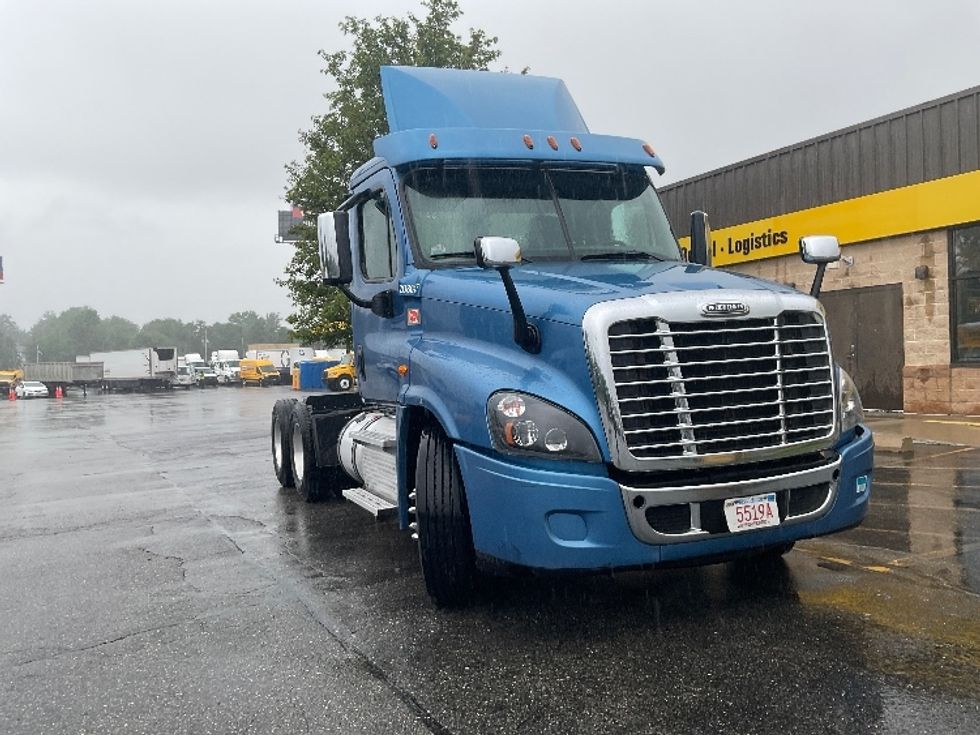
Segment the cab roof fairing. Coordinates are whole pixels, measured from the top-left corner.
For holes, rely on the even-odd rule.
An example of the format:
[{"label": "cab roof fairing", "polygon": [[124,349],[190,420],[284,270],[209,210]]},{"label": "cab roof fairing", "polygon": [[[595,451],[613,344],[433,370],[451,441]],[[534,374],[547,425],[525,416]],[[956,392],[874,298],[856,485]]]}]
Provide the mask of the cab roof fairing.
[{"label": "cab roof fairing", "polygon": [[[526,160],[590,164],[631,164],[652,167],[662,175],[666,168],[658,155],[651,156],[644,149],[645,142],[636,139],[594,134],[571,134],[546,130],[460,128],[444,128],[429,130],[411,130],[388,134],[374,140],[375,155],[394,167],[414,163],[449,160],[490,161],[496,160],[512,162]],[[355,173],[355,181],[372,164],[378,159],[373,159]],[[554,151],[547,141],[548,136],[554,137],[559,148]],[[579,141],[582,151],[576,150],[570,141],[573,136]],[[526,145],[524,137],[528,135],[533,143],[533,149]],[[435,136],[436,148],[429,143],[431,135]]]},{"label": "cab roof fairing", "polygon": [[[488,71],[382,65],[380,75],[389,133],[374,140],[375,153],[393,167],[418,162],[461,159],[476,161],[508,160],[544,160],[593,163],[625,163],[651,166],[663,174],[664,165],[660,158],[648,153],[643,142],[639,140],[591,134],[564,81],[555,78]],[[581,152],[570,141],[575,137],[581,146]],[[557,151],[550,146],[549,136],[557,143]],[[527,145],[525,136],[529,136],[534,148]]]}]

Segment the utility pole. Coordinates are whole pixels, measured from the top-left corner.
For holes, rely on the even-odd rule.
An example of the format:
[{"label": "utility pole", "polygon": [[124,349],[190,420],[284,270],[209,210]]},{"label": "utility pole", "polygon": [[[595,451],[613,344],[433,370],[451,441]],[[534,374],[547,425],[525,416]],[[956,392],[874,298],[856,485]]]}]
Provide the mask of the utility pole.
[{"label": "utility pole", "polygon": [[206,363],[209,363],[208,343],[207,328],[207,324],[204,327],[204,353],[203,358]]}]

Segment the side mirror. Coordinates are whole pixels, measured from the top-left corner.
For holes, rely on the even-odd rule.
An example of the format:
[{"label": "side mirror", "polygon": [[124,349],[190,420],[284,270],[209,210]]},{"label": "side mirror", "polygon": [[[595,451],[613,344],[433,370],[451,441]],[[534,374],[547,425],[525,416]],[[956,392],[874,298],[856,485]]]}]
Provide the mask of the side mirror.
[{"label": "side mirror", "polygon": [[507,267],[521,264],[522,256],[519,243],[513,238],[490,236],[477,237],[474,244],[477,265],[482,268],[492,268]]},{"label": "side mirror", "polygon": [[691,249],[689,258],[690,262],[706,266],[710,265],[710,254],[711,232],[707,214],[699,209],[691,213]]},{"label": "side mirror", "polygon": [[519,243],[513,238],[489,236],[475,238],[474,249],[478,266],[485,269],[496,269],[502,280],[513,316],[514,324],[514,340],[523,350],[536,355],[541,349],[541,337],[540,332],[535,325],[529,323],[510,272],[510,267],[521,264],[522,258]]},{"label": "side mirror", "polygon": [[351,283],[353,276],[349,230],[349,218],[346,210],[333,213],[324,213],[317,216],[317,232],[322,281],[328,285],[340,286]]},{"label": "side mirror", "polygon": [[801,238],[799,242],[800,255],[804,262],[817,265],[817,271],[811,286],[810,295],[815,298],[819,297],[826,268],[828,263],[837,261],[841,258],[839,242],[836,237],[827,235],[812,235]]},{"label": "side mirror", "polygon": [[839,242],[835,236],[827,235],[812,235],[801,238],[799,242],[800,255],[803,261],[810,264],[817,264],[835,262],[841,259]]}]

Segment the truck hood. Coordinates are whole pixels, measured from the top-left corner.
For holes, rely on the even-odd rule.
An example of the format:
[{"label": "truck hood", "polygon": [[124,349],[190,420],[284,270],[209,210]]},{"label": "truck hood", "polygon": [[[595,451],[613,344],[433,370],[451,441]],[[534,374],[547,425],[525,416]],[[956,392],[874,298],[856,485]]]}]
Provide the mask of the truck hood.
[{"label": "truck hood", "polygon": [[[637,262],[617,263],[605,261],[526,264],[511,271],[524,308],[529,317],[580,326],[585,312],[595,303],[652,294],[722,290],[753,290],[786,293],[798,293],[794,289],[750,276],[708,268],[699,265],[676,262]],[[471,267],[430,271],[424,278],[420,294],[426,299],[505,311],[510,309],[500,276],[496,271]],[[417,282],[407,276],[401,283]]]}]

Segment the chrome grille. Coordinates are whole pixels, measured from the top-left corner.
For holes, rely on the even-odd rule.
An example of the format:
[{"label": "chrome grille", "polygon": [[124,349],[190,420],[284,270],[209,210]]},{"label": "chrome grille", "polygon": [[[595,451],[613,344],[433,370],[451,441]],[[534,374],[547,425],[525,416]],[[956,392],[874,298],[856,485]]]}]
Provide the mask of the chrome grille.
[{"label": "chrome grille", "polygon": [[608,332],[609,350],[622,431],[629,453],[638,459],[685,457],[785,446],[833,436],[834,414],[832,363],[825,326],[818,314],[804,311],[785,311],[773,318],[672,322],[657,318],[639,318],[611,323]]}]

